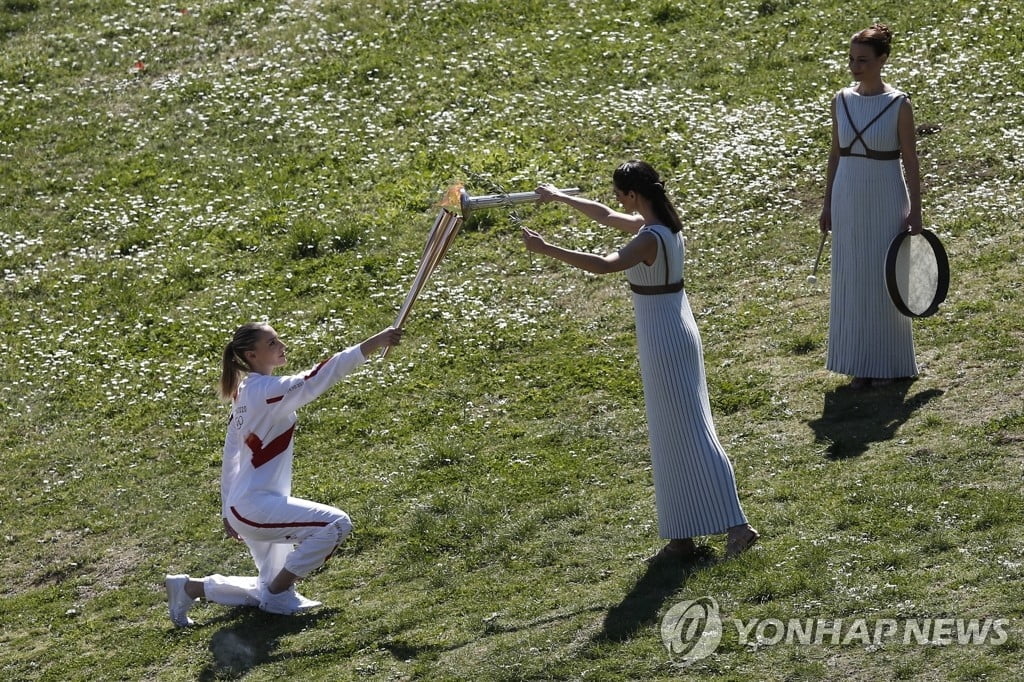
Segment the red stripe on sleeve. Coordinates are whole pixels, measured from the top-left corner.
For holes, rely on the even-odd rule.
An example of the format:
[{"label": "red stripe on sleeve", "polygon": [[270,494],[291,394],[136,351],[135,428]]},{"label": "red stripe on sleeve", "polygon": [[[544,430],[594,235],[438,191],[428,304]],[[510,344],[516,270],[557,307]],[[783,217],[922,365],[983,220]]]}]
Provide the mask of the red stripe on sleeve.
[{"label": "red stripe on sleeve", "polygon": [[304,378],[308,380],[316,376],[320,371],[330,360],[329,358],[323,361],[307,374]]}]

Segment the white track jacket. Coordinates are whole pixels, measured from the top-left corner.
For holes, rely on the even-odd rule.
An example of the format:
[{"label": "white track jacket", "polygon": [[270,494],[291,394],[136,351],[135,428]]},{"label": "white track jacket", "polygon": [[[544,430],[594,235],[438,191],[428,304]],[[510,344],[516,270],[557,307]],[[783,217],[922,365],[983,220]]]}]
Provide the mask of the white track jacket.
[{"label": "white track jacket", "polygon": [[358,344],[336,354],[306,373],[287,376],[264,375],[252,373],[243,378],[233,402],[231,415],[224,444],[221,482],[222,514],[230,523],[233,519],[230,508],[257,493],[270,493],[286,497],[291,495],[293,452],[293,438],[296,422],[296,410],[319,396],[366,361]]}]

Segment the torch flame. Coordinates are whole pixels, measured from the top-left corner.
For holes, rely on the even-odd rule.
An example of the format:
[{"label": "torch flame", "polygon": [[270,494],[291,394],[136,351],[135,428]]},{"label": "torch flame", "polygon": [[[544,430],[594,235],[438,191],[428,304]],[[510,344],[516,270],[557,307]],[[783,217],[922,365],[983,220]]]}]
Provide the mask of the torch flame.
[{"label": "torch flame", "polygon": [[460,193],[465,185],[460,183],[451,186],[446,190],[442,199],[434,206],[438,208],[456,208],[460,206]]}]

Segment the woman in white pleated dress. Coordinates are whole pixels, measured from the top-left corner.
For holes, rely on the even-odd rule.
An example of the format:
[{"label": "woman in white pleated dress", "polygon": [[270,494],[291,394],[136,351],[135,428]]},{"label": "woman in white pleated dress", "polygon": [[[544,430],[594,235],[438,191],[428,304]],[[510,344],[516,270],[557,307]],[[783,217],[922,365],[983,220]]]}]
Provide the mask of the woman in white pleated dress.
[{"label": "woman in white pleated dress", "polygon": [[829,336],[826,368],[832,371],[852,376],[851,387],[863,388],[917,375],[911,320],[898,312],[889,297],[884,280],[885,256],[892,239],[903,230],[917,235],[922,229],[920,181],[913,110],[907,95],[883,81],[881,73],[890,52],[892,33],[886,25],[876,24],[852,36],[849,52],[849,69],[857,85],[842,89],[832,101],[832,138],[826,177],[826,189],[819,225],[823,234],[831,231],[833,240]]},{"label": "woman in white pleated dress", "polygon": [[656,171],[646,162],[633,160],[622,164],[613,175],[615,196],[626,212],[617,212],[598,202],[564,194],[548,184],[536,188],[541,202],[556,201],[572,207],[597,222],[635,236],[622,248],[605,256],[566,249],[548,243],[537,233],[525,227],[522,234],[528,251],[550,256],[586,271],[599,274],[625,271],[633,294],[640,363],[646,406],[660,536],[670,541],[652,559],[688,559],[696,556],[695,536],[727,533],[727,555],[732,556],[752,546],[759,534],[749,525],[739,502],[733,468],[718,439],[710,409],[699,333],[683,285],[683,247],[682,224]]}]

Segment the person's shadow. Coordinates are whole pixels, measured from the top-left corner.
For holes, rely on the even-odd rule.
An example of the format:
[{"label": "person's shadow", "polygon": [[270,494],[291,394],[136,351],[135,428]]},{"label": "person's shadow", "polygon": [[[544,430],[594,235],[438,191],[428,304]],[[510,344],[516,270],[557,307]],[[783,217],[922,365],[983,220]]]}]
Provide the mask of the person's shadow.
[{"label": "person's shadow", "polygon": [[[286,655],[276,652],[280,638],[308,629],[315,622],[333,617],[334,609],[323,608],[311,613],[294,616],[276,616],[253,608],[237,607],[224,615],[221,619],[232,622],[212,635],[209,647],[214,659],[198,676],[200,682],[239,679],[258,666],[274,662]],[[320,649],[310,655],[322,655],[327,652]],[[294,657],[294,652],[288,652],[287,657]]]},{"label": "person's shadow", "polygon": [[626,642],[642,630],[654,624],[666,600],[679,591],[692,574],[714,560],[713,552],[707,546],[699,546],[696,559],[686,562],[663,561],[651,564],[622,601],[608,610],[601,629],[591,637],[591,644]]},{"label": "person's shadow", "polygon": [[912,384],[912,380],[902,380],[889,385],[856,390],[846,386],[840,387],[825,394],[823,410],[820,417],[807,423],[815,434],[815,442],[827,444],[827,458],[835,460],[856,457],[866,452],[870,444],[891,439],[897,430],[917,410],[945,392],[938,389],[931,389],[919,392],[908,398],[907,393]]}]

